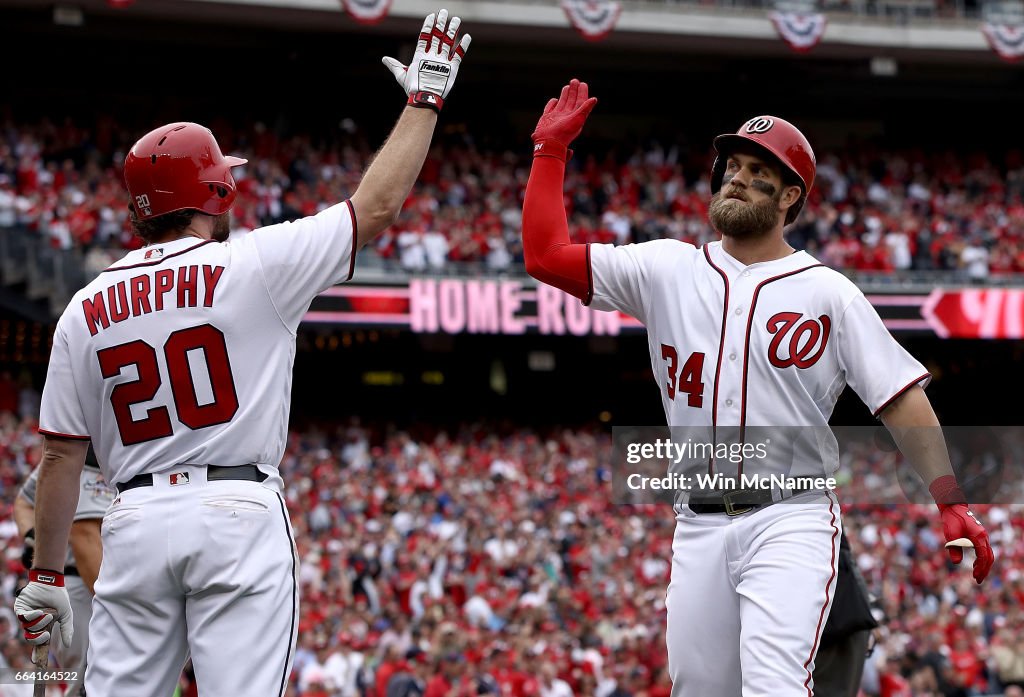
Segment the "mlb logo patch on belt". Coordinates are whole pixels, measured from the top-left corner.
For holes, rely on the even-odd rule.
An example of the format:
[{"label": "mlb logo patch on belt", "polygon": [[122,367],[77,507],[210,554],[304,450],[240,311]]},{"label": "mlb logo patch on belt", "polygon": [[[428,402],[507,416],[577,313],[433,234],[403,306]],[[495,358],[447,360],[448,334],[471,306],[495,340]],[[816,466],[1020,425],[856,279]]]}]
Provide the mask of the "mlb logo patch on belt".
[{"label": "mlb logo patch on belt", "polygon": [[169,482],[171,486],[182,485],[189,483],[189,472],[179,472],[177,473],[173,473],[169,475]]}]

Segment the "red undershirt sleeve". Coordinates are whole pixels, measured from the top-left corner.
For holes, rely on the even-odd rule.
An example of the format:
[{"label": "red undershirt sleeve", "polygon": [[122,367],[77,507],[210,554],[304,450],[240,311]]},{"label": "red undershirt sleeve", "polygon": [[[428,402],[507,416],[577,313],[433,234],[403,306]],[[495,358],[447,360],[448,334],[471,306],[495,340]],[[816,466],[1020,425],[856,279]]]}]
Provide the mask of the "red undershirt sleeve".
[{"label": "red undershirt sleeve", "polygon": [[593,293],[593,287],[588,245],[571,243],[563,198],[565,162],[554,156],[539,156],[534,158],[524,200],[522,226],[525,265],[528,273],[539,281],[558,288],[582,300],[584,304],[589,304]]}]

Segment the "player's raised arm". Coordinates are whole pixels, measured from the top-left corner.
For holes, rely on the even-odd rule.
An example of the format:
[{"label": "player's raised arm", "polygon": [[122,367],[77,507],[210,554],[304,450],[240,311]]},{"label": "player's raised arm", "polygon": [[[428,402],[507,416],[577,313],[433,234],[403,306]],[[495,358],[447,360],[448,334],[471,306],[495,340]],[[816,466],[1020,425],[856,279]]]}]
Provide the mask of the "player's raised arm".
[{"label": "player's raised arm", "polygon": [[539,281],[554,286],[589,303],[592,290],[590,282],[587,244],[571,244],[563,201],[565,165],[571,142],[579,135],[587,118],[598,100],[589,96],[588,84],[574,79],[564,87],[559,97],[548,102],[533,134],[534,158],[523,207],[523,242],[526,271]]},{"label": "player's raised arm", "polygon": [[425,161],[438,115],[455,81],[462,60],[472,40],[469,34],[458,37],[461,21],[459,17],[449,17],[447,9],[427,16],[421,29],[413,58],[408,67],[390,56],[382,59],[408,96],[408,104],[386,142],[378,152],[350,200],[358,223],[357,248],[365,246],[395,221]]},{"label": "player's raised arm", "polygon": [[[900,450],[924,481],[929,483],[929,489],[941,514],[943,529],[947,542],[968,539],[977,553],[972,574],[979,585],[988,574],[994,562],[994,555],[985,529],[968,507],[966,496],[957,483],[939,422],[923,389],[914,385],[880,413],[879,417],[891,433]],[[963,547],[952,546],[947,549],[952,562],[959,563],[963,560]]]}]

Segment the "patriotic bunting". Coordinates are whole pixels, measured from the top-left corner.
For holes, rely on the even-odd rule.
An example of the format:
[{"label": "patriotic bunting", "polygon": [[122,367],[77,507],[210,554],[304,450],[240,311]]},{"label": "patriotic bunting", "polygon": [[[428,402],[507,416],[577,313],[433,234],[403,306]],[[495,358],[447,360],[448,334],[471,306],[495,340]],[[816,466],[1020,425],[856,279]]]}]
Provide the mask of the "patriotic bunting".
[{"label": "patriotic bunting", "polygon": [[341,0],[342,5],[347,14],[354,20],[359,23],[369,25],[376,24],[384,20],[388,14],[393,0]]},{"label": "patriotic bunting", "polygon": [[610,0],[561,0],[561,5],[571,24],[585,39],[592,41],[598,41],[609,35],[616,25],[621,12],[621,3]]},{"label": "patriotic bunting", "polygon": [[992,49],[1003,59],[1009,62],[1014,62],[1024,57],[1024,24],[1000,24],[987,22],[982,25],[982,31]]},{"label": "patriotic bunting", "polygon": [[795,51],[801,53],[809,51],[820,42],[827,25],[827,19],[823,13],[779,12],[775,11],[768,15],[781,38]]}]

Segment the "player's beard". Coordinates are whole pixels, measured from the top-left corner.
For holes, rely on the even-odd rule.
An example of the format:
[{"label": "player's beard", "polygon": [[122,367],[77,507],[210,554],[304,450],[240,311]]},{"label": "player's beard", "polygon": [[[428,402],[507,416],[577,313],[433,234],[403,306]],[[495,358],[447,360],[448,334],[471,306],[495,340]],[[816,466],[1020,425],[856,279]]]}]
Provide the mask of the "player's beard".
[{"label": "player's beard", "polygon": [[214,223],[214,227],[211,235],[213,240],[220,242],[226,242],[230,233],[230,211],[225,213],[215,216]]},{"label": "player's beard", "polygon": [[755,203],[747,203],[743,201],[732,202],[719,192],[712,196],[709,208],[709,219],[713,227],[724,236],[740,239],[751,239],[766,235],[777,226],[779,213],[778,206],[781,199],[781,190],[773,190],[769,198]]}]

